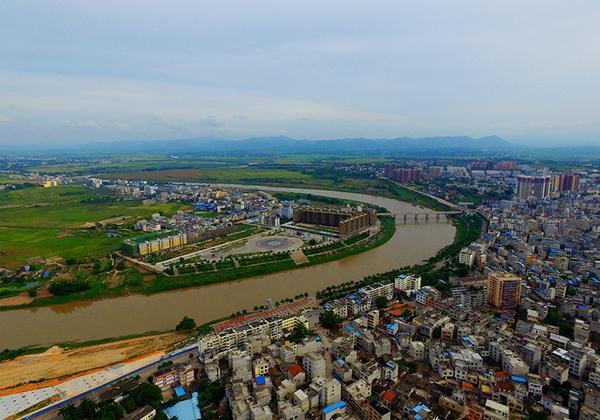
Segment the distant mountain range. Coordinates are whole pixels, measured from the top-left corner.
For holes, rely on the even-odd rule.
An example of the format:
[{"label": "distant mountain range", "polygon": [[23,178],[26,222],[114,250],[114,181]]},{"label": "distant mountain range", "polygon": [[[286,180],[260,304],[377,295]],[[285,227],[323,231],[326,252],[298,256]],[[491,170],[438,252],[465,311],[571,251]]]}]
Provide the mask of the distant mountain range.
[{"label": "distant mountain range", "polygon": [[214,138],[167,140],[127,141],[94,142],[85,144],[34,146],[25,145],[3,146],[4,150],[49,150],[59,150],[68,152],[137,153],[143,152],[150,153],[248,153],[252,154],[311,153],[347,153],[351,154],[360,153],[377,153],[431,151],[471,151],[475,152],[496,151],[506,151],[521,147],[496,136],[485,137],[477,139],[465,136],[439,137],[415,138],[403,137],[391,139],[350,138],[326,140],[313,140],[295,139],[287,137],[260,137],[237,140],[227,140]]},{"label": "distant mountain range", "polygon": [[83,144],[47,146],[0,146],[0,151],[13,152],[35,152],[81,154],[132,154],[147,153],[152,154],[227,155],[280,155],[284,154],[383,155],[423,156],[501,155],[538,154],[552,154],[554,150],[569,150],[575,154],[584,156],[588,151],[599,152],[600,147],[538,148],[512,143],[497,136],[474,138],[466,136],[442,136],[418,138],[402,137],[389,139],[350,138],[326,140],[315,140],[295,139],[287,137],[261,137],[238,140],[228,140],[213,138],[170,140],[124,141],[96,142]]}]

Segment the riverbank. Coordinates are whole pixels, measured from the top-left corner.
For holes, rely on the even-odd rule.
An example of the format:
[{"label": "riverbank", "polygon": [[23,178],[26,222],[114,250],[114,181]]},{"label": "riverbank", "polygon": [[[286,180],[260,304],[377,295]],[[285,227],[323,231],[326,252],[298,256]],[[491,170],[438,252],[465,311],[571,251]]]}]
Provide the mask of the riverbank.
[{"label": "riverbank", "polygon": [[[385,272],[395,268],[419,263],[433,256],[442,248],[452,243],[457,229],[443,217],[438,221],[400,223],[395,226],[396,230],[391,239],[381,245],[360,253],[333,261],[241,280],[220,282],[202,287],[193,287],[148,295],[137,294],[107,299],[78,301],[56,305],[13,310],[0,312],[0,322],[3,326],[3,333],[0,339],[0,348],[14,348],[68,341],[89,340],[153,330],[163,331],[170,329],[185,315],[190,316],[201,324],[242,310],[264,305],[268,300],[276,301],[304,293],[313,294],[327,286],[360,279],[375,272]],[[371,206],[385,208],[396,214],[419,211],[417,207],[397,200],[361,194],[322,190],[284,189],[278,188],[274,190],[296,192],[367,203]],[[254,189],[274,191],[273,187],[255,186]]]},{"label": "riverbank", "polygon": [[276,260],[261,264],[233,267],[216,271],[209,271],[198,274],[185,274],[177,276],[170,276],[159,274],[150,282],[143,282],[137,287],[132,287],[128,289],[111,289],[96,287],[77,293],[61,296],[49,296],[37,299],[20,305],[6,306],[0,307],[1,311],[38,307],[75,302],[83,300],[94,300],[117,297],[125,295],[138,294],[148,295],[185,288],[203,286],[229,281],[238,280],[311,266],[341,259],[367,251],[381,245],[390,240],[396,230],[393,218],[382,216],[380,220],[380,230],[371,240],[358,242],[354,244],[311,256],[307,260],[304,264],[296,265],[291,258],[283,260]]},{"label": "riverbank", "polygon": [[[456,259],[461,249],[470,244],[484,234],[484,219],[478,214],[458,215],[453,218],[453,222],[456,227],[456,232],[453,242],[440,250],[423,264],[417,264],[410,266],[399,267],[389,271],[368,276],[359,281],[353,281],[331,286],[317,292],[316,297],[326,302],[345,296],[349,292],[358,288],[386,280],[394,280],[398,275],[409,273],[420,276],[422,280],[422,286],[433,286],[442,289],[447,289],[449,276],[460,273],[461,268],[457,263]],[[440,262],[444,262],[443,266],[437,267]],[[445,282],[440,283],[440,279]]]},{"label": "riverbank", "polygon": [[174,349],[174,345],[186,339],[188,335],[172,331],[161,333],[150,333],[133,336],[110,338],[80,343],[66,343],[45,347],[27,348],[14,350],[24,352],[20,356],[5,360],[0,365],[0,395],[7,393],[19,392],[51,386],[74,375],[91,372],[104,367],[133,360],[140,357],[144,357],[156,352],[167,353]]},{"label": "riverbank", "polygon": [[[0,373],[7,378],[14,378],[17,371],[28,382],[37,382],[73,374],[77,372],[104,366],[107,360],[114,363],[144,354],[143,350],[154,351],[170,349],[176,340],[172,338],[175,334],[179,342],[188,336],[171,332],[149,332],[119,337],[113,337],[82,342],[71,342],[56,344],[52,346],[28,347],[12,350],[6,350],[0,353],[0,361],[4,362],[0,367]],[[367,276],[359,281],[353,281],[330,287],[316,293],[317,297],[325,301],[337,298],[359,287],[383,280],[393,280],[400,272],[412,272],[424,276],[424,284],[436,285],[428,279],[432,274],[436,279],[444,276],[443,269],[435,269],[436,263],[454,257],[461,248],[479,237],[481,226],[481,219],[476,215],[460,215],[455,222],[457,227],[453,242],[439,251],[424,264],[420,264],[409,267],[399,267],[391,271]],[[49,361],[56,362],[62,357],[78,357],[75,371],[72,364],[68,367],[56,368],[50,376],[43,364]],[[205,323],[196,328],[195,333],[204,334],[208,333],[214,323],[232,318],[226,317]],[[27,361],[34,360],[38,363],[42,363],[42,369],[22,371],[23,360]],[[162,346],[156,347],[157,339],[164,336],[171,338]],[[15,386],[17,382],[7,382],[0,382],[0,387]],[[152,349],[143,343],[152,343]],[[103,357],[105,351],[107,356]]]}]

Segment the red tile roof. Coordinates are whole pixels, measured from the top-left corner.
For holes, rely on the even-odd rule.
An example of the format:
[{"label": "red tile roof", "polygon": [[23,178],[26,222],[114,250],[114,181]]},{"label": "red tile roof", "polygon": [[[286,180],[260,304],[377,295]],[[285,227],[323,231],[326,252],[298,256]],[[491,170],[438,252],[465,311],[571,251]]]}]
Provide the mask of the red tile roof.
[{"label": "red tile roof", "polygon": [[393,401],[395,395],[394,392],[387,390],[389,391],[385,391],[382,396],[384,400],[389,401],[389,402]]},{"label": "red tile roof", "polygon": [[510,375],[510,373],[505,371],[498,371],[494,372],[494,377],[497,379],[507,379]]},{"label": "red tile roof", "polygon": [[299,374],[304,372],[304,370],[301,366],[297,364],[292,364],[288,369],[288,371],[291,377],[292,378],[296,377]]}]

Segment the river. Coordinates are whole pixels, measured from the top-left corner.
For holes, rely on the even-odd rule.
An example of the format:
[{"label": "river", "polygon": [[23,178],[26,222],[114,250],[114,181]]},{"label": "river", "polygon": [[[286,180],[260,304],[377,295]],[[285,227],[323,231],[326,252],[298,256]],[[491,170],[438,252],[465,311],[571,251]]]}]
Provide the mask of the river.
[{"label": "river", "polygon": [[[152,331],[160,331],[172,329],[184,315],[191,316],[199,324],[265,303],[270,298],[275,301],[305,292],[311,294],[330,285],[360,279],[367,275],[417,263],[434,255],[440,249],[453,241],[455,229],[451,222],[438,221],[398,223],[395,235],[384,245],[357,255],[315,266],[207,286],[183,289],[146,296],[136,295],[92,301],[85,301],[35,308],[0,312],[0,349],[46,344],[69,341],[80,341]],[[424,210],[410,204],[392,199],[355,193],[291,188],[239,185],[240,188],[305,193],[363,202],[384,207],[393,213],[399,213]]]}]

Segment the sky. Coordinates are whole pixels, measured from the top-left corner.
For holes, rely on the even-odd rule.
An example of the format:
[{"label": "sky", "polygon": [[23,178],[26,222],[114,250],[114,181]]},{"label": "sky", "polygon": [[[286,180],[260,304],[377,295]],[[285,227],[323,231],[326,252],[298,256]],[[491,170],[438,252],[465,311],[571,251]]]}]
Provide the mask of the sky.
[{"label": "sky", "polygon": [[367,1],[341,0],[165,1],[143,0],[62,1],[2,0],[0,4],[0,144],[61,144],[107,141],[214,137],[232,139],[260,136],[283,136],[320,139],[354,137],[390,138],[404,136],[469,135],[475,137],[497,135],[514,142],[541,145],[600,145],[600,0],[415,0]]}]

